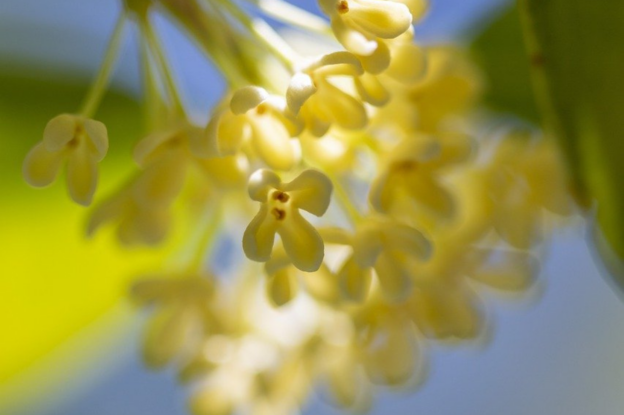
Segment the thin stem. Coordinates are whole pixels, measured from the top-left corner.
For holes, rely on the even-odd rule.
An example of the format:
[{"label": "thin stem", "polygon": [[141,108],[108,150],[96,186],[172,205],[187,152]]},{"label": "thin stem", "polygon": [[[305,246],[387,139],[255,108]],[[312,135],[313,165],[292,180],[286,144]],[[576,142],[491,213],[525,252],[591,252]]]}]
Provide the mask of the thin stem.
[{"label": "thin stem", "polygon": [[284,40],[280,35],[276,32],[262,19],[253,19],[248,15],[237,5],[229,0],[220,0],[220,3],[227,8],[231,15],[235,18],[265,47],[277,58],[278,58],[289,71],[294,72],[295,63],[299,59],[298,55]]},{"label": "thin stem", "polygon": [[180,113],[185,114],[183,102],[179,94],[178,89],[174,80],[172,71],[165,56],[164,49],[151,24],[147,20],[143,20],[141,26],[152,51],[157,64],[164,79],[165,86],[175,109],[180,111]]},{"label": "thin stem", "polygon": [[189,265],[189,269],[197,271],[203,270],[204,261],[207,255],[210,253],[219,231],[223,220],[222,210],[223,210],[220,205],[212,211],[208,216],[206,220],[205,227],[197,243],[195,251]]},{"label": "thin stem", "polygon": [[245,0],[253,4],[264,14],[282,22],[305,30],[326,36],[331,36],[332,32],[331,28],[325,20],[313,14],[282,0]]},{"label": "thin stem", "polygon": [[84,101],[80,111],[81,115],[87,118],[91,118],[96,112],[103,97],[109,82],[119,55],[119,51],[122,43],[125,24],[127,19],[125,12],[122,12],[118,18],[112,35],[109,42],[103,61],[95,80],[92,85]]},{"label": "thin stem", "polygon": [[337,199],[341,205],[344,211],[348,217],[354,225],[362,220],[362,216],[357,207],[353,204],[349,195],[343,187],[339,180],[335,177],[330,177],[333,183],[334,187],[334,193]]}]

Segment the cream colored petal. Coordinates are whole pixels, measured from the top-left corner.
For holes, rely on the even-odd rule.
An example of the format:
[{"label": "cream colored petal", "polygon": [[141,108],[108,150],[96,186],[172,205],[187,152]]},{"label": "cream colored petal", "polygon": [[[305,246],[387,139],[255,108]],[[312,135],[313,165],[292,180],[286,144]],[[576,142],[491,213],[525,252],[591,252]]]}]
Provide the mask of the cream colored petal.
[{"label": "cream colored petal", "polygon": [[186,342],[195,324],[193,317],[189,312],[189,309],[184,307],[174,307],[176,308],[164,309],[151,319],[147,327],[145,335],[143,352],[145,362],[149,367],[159,368],[164,366],[181,353]]},{"label": "cream colored petal", "polygon": [[282,269],[271,276],[267,282],[267,294],[268,296],[275,306],[279,307],[284,305],[291,301],[296,296],[298,289],[298,284],[296,280],[296,276],[288,269]]},{"label": "cream colored petal", "polygon": [[286,100],[289,108],[294,114],[298,114],[300,109],[308,98],[316,92],[316,87],[313,80],[309,75],[302,73],[296,73],[291,80],[286,93]]},{"label": "cream colored petal", "polygon": [[360,56],[360,60],[365,71],[370,74],[379,74],[383,72],[390,67],[391,59],[391,55],[390,50],[387,45],[385,41],[377,41],[377,47],[373,53],[367,56]]},{"label": "cream colored petal", "polygon": [[160,159],[152,163],[142,172],[141,172],[133,186],[133,195],[137,204],[146,208],[167,207],[171,205],[181,192],[185,182],[187,168],[186,161],[174,152],[164,156]]},{"label": "cream colored petal", "polygon": [[398,45],[393,48],[391,54],[391,62],[385,74],[404,84],[412,84],[420,80],[424,77],[427,67],[425,53],[419,46],[410,42],[406,42]]},{"label": "cream colored petal", "polygon": [[278,243],[275,247],[272,254],[270,259],[266,262],[264,267],[266,275],[269,276],[273,275],[285,268],[292,265],[290,260],[284,249],[282,244]]},{"label": "cream colored petal", "polygon": [[420,330],[426,337],[438,339],[458,338],[462,339],[473,338],[479,334],[483,326],[481,307],[477,297],[464,288],[449,285],[425,291],[416,290],[413,297],[412,305],[413,317]]},{"label": "cream colored petal", "polygon": [[373,54],[378,45],[376,41],[368,38],[360,32],[350,27],[348,27],[340,17],[331,18],[331,26],[337,40],[350,52],[363,56],[367,56]]},{"label": "cream colored petal", "polygon": [[374,266],[383,293],[386,298],[393,302],[401,302],[408,298],[412,290],[413,282],[409,272],[399,255],[391,251],[384,250],[379,256]]},{"label": "cream colored petal", "polygon": [[498,256],[495,262],[491,262],[469,275],[472,279],[496,289],[507,291],[518,291],[525,290],[533,284],[538,274],[540,265],[538,259],[532,255],[526,252],[516,251],[506,251],[502,252],[497,252]]},{"label": "cream colored petal", "polygon": [[169,129],[171,130],[159,131],[149,135],[138,142],[133,151],[133,158],[139,166],[145,166],[148,162],[149,158],[154,154],[157,148],[180,132],[180,129]]},{"label": "cream colored petal", "polygon": [[196,157],[204,159],[214,157],[221,155],[219,148],[219,143],[218,139],[219,135],[219,126],[225,111],[215,111],[210,118],[203,135],[193,135],[189,141],[189,147],[192,154]]},{"label": "cream colored petal", "polygon": [[337,276],[342,296],[348,300],[360,303],[366,300],[369,293],[372,280],[372,273],[370,268],[361,268],[351,255],[345,262],[339,271]]},{"label": "cream colored petal", "polygon": [[397,37],[409,29],[412,23],[412,16],[408,8],[403,4],[392,1],[376,0],[352,0],[348,2],[349,6],[349,11],[343,14],[343,18],[347,20],[355,26],[376,37],[384,39],[392,39]]},{"label": "cream colored petal", "polygon": [[374,106],[384,106],[390,99],[390,93],[379,80],[376,76],[369,74],[365,74],[355,79],[355,85],[359,95],[364,101]]},{"label": "cream colored petal", "polygon": [[98,178],[98,173],[97,164],[95,160],[88,150],[87,143],[81,143],[78,147],[71,152],[68,158],[66,178],[70,196],[75,202],[84,206],[90,205],[97,186]]},{"label": "cream colored petal", "polygon": [[369,193],[369,202],[373,208],[379,212],[385,213],[390,209],[393,199],[395,188],[397,181],[391,180],[392,174],[388,172],[383,172],[372,181]]},{"label": "cream colored petal", "polygon": [[429,8],[429,0],[392,0],[402,3],[406,5],[410,11],[412,15],[413,21],[414,23],[422,18],[427,12]]},{"label": "cream colored petal", "polygon": [[250,176],[248,184],[248,194],[251,199],[262,203],[267,202],[268,196],[270,191],[281,187],[281,179],[272,171],[265,169],[261,169],[256,171]]},{"label": "cream colored petal", "polygon": [[193,396],[190,401],[190,410],[193,415],[233,415],[235,408],[229,394],[217,389],[207,389],[201,391]]},{"label": "cream colored petal", "polygon": [[354,260],[362,268],[368,268],[374,265],[383,248],[383,241],[382,226],[375,222],[361,224],[356,230],[356,233],[353,239]]},{"label": "cream colored petal", "polygon": [[472,137],[461,133],[443,133],[440,137],[440,154],[436,157],[432,158],[427,164],[427,168],[431,170],[435,170],[455,165],[456,164],[467,160],[476,153],[476,143]]},{"label": "cream colored petal", "polygon": [[344,51],[338,51],[323,55],[319,62],[319,66],[321,67],[338,65],[350,67],[349,72],[355,75],[362,75],[364,71],[363,67],[358,57],[352,53]]},{"label": "cream colored petal", "polygon": [[370,380],[376,384],[392,386],[396,386],[404,384],[411,380],[417,373],[420,360],[417,344],[407,328],[396,325],[387,324],[383,331],[377,334],[378,339],[373,340],[373,345],[365,361],[365,368]]},{"label": "cream colored petal", "polygon": [[315,110],[323,115],[323,118],[332,120],[341,127],[350,130],[357,130],[362,129],[368,124],[368,116],[365,108],[362,102],[329,83],[324,81],[322,87],[319,84],[318,98],[315,102],[317,103]]},{"label": "cream colored petal", "polygon": [[514,201],[516,200],[497,205],[494,210],[493,221],[496,230],[501,238],[516,248],[527,250],[542,239],[542,218],[536,208],[525,201]]},{"label": "cream colored petal", "polygon": [[27,183],[35,187],[44,187],[49,185],[55,181],[62,164],[67,154],[62,151],[54,152],[50,152],[46,147],[44,143],[40,142],[33,147],[29,152],[26,157],[23,164],[23,175]]},{"label": "cream colored petal", "polygon": [[248,111],[255,108],[269,97],[268,92],[262,88],[254,86],[247,86],[237,90],[233,95],[230,104],[230,108],[234,115],[240,115],[244,114]]},{"label": "cream colored petal", "polygon": [[96,231],[102,226],[110,222],[120,220],[122,216],[129,208],[129,201],[127,196],[127,192],[124,189],[123,191],[106,200],[92,210],[87,224],[86,235],[89,237],[93,236]]},{"label": "cream colored petal", "polygon": [[294,148],[290,140],[290,134],[283,124],[273,116],[268,114],[248,118],[251,129],[251,137],[253,148],[266,164],[273,169],[282,170],[289,170],[294,164],[296,160],[296,156]]},{"label": "cream colored petal", "polygon": [[390,223],[385,225],[383,230],[384,238],[384,244],[388,249],[401,251],[411,256],[420,260],[428,260],[432,255],[433,251],[433,247],[430,241],[419,231],[409,226],[397,223]]},{"label": "cream colored petal", "polygon": [[84,128],[87,135],[90,141],[93,145],[95,149],[95,154],[97,155],[96,160],[101,161],[106,155],[109,147],[108,134],[106,126],[101,122],[95,120],[89,119],[85,119],[83,123]]},{"label": "cream colored petal", "polygon": [[307,131],[315,137],[319,138],[324,136],[329,130],[331,126],[331,122],[324,120],[319,119],[312,111],[307,111],[306,115],[303,116],[305,120]]},{"label": "cream colored petal", "polygon": [[440,218],[447,219],[451,218],[456,213],[456,204],[450,192],[432,178],[416,173],[410,175],[406,181],[405,188],[415,201],[430,213],[439,216]]},{"label": "cream colored petal", "polygon": [[254,261],[261,262],[265,262],[270,259],[274,244],[275,234],[281,223],[270,213],[266,204],[262,204],[259,213],[254,217],[246,229],[243,236],[243,249],[247,257]]},{"label": "cream colored petal", "polygon": [[62,150],[66,146],[68,142],[75,138],[78,124],[78,120],[76,116],[68,114],[61,114],[48,122],[44,130],[43,141],[46,149],[50,152],[57,152]]},{"label": "cream colored petal", "polygon": [[323,263],[318,271],[310,273],[308,272],[301,272],[306,291],[316,299],[327,304],[334,304],[338,302],[341,297],[338,287],[337,278],[325,264]]},{"label": "cream colored petal", "polygon": [[319,171],[310,169],[304,171],[292,181],[283,185],[283,190],[289,193],[292,199],[292,204],[298,208],[305,210],[317,216],[322,216],[326,211],[330,204],[333,185],[331,181],[326,175]]},{"label": "cream colored petal", "polygon": [[[320,235],[312,225],[304,219],[298,211],[294,209],[287,213],[287,217],[282,221],[282,225],[276,230],[280,236],[284,247],[294,266],[302,271],[311,272],[317,271],[321,266],[324,256],[324,244]],[[273,217],[273,215],[268,216]]]},{"label": "cream colored petal", "polygon": [[172,213],[167,209],[155,209],[149,210],[141,209],[133,211],[133,214],[125,216],[119,225],[117,231],[117,235],[121,243],[128,246],[140,245],[155,246],[163,242],[170,232],[172,223]]}]

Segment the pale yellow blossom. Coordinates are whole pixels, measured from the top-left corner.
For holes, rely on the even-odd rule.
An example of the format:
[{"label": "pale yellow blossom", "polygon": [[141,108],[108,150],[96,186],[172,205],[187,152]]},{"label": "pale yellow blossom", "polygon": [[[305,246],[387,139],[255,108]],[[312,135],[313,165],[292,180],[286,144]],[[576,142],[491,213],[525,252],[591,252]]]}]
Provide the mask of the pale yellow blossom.
[{"label": "pale yellow blossom", "polygon": [[67,161],[67,170],[66,174],[67,184],[70,195],[75,202],[87,206],[91,204],[98,180],[98,172],[97,165],[105,156],[108,150],[108,140],[107,129],[103,123],[77,115],[63,114],[51,119],[44,131],[43,140],[30,150],[24,162],[23,171],[26,181],[31,185],[37,187],[43,187],[51,184],[56,178],[63,163]]},{"label": "pale yellow blossom", "polygon": [[260,210],[246,229],[243,239],[243,246],[246,256],[254,261],[265,262],[270,259],[276,233],[280,235],[285,251],[294,265],[303,271],[317,271],[321,265],[324,255],[324,246],[322,238],[313,226],[299,212],[300,208],[316,216],[322,216],[329,206],[332,189],[332,183],[326,176],[316,170],[306,170],[290,182],[282,183],[280,178],[273,172],[266,170],[259,170],[252,175],[249,181],[249,194],[252,200],[261,202]]}]

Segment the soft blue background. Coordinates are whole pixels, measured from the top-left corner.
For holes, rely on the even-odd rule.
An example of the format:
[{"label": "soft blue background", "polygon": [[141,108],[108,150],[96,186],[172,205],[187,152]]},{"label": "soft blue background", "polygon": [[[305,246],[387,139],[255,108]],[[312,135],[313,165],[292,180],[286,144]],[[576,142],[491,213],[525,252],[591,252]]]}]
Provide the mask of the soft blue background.
[{"label": "soft blue background", "polygon": [[[491,341],[484,347],[452,348],[441,346],[429,351],[430,375],[423,388],[414,394],[382,393],[374,409],[374,414],[497,415],[616,415],[624,411],[624,305],[601,276],[593,263],[583,238],[583,229],[576,227],[556,236],[541,276],[540,295],[524,301],[488,298],[488,310],[493,328]],[[100,59],[105,35],[111,31],[118,5],[109,1],[83,0],[0,0],[0,54],[44,67],[48,70],[71,70],[84,76]],[[106,360],[107,364],[67,396],[56,397],[34,413],[5,415],[185,415],[185,391],[176,384],[174,372],[148,372],[138,360],[139,335],[136,329],[130,338]],[[459,39],[460,35],[469,32],[473,22],[486,16],[506,1],[500,0],[432,0],[433,8],[429,18],[417,29],[421,40],[428,41]],[[168,44],[177,44],[173,57],[185,86],[193,85],[194,93],[188,97],[201,114],[218,96],[214,71],[174,32],[167,30]],[[118,86],[134,90],[137,84],[135,50],[127,43],[124,59],[115,81]],[[316,400],[304,411],[309,414],[332,414],[334,410]],[[313,8],[313,1],[305,1],[305,6]]]}]

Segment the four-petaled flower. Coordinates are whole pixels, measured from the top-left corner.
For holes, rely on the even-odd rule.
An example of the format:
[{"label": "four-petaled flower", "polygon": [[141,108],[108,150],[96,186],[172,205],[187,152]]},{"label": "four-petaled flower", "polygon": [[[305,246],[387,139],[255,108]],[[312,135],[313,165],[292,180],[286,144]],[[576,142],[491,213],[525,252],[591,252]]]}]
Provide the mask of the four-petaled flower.
[{"label": "four-petaled flower", "polygon": [[299,210],[304,210],[316,216],[323,216],[329,205],[333,186],[330,178],[315,170],[305,170],[291,182],[283,183],[275,173],[265,169],[256,171],[250,178],[248,191],[251,199],[262,203],[259,213],[255,216],[245,231],[243,238],[243,246],[246,256],[253,261],[267,262],[271,257],[276,232],[280,235],[286,253],[294,265],[300,270],[310,272],[319,270],[324,257],[324,243],[318,232],[301,214]]},{"label": "four-petaled flower", "polygon": [[77,115],[67,114],[62,114],[49,121],[44,131],[43,140],[33,147],[26,157],[23,167],[23,173],[26,180],[30,185],[37,187],[45,187],[54,182],[64,161],[67,161],[67,185],[71,197],[75,202],[85,206],[90,205],[97,185],[98,177],[97,163],[105,157],[108,149],[108,142],[107,129],[103,123]]}]

